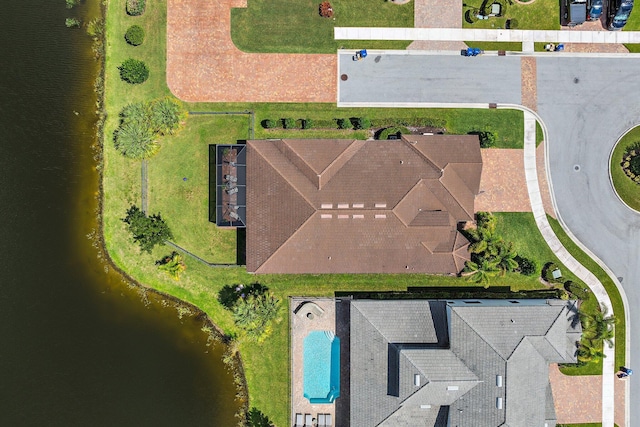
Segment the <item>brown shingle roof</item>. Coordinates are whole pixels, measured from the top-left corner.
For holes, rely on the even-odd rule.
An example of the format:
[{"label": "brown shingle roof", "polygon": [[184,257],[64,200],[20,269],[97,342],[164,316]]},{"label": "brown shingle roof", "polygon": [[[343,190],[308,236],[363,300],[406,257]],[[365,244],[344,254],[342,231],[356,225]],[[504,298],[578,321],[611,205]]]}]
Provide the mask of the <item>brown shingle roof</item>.
[{"label": "brown shingle roof", "polygon": [[433,136],[411,135],[400,140],[378,141],[342,140],[267,140],[247,141],[247,271],[259,273],[396,273],[403,272],[458,273],[468,257],[466,239],[456,231],[457,222],[472,219],[474,198],[478,191],[482,164],[478,139],[474,136]]}]

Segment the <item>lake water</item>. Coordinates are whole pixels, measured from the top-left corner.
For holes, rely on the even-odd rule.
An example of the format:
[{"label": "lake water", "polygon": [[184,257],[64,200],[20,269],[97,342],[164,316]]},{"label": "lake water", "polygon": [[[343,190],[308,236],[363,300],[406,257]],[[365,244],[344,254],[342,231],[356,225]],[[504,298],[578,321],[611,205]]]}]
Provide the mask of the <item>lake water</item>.
[{"label": "lake water", "polygon": [[176,310],[158,303],[144,304],[137,291],[126,286],[119,275],[106,267],[88,236],[97,229],[96,217],[98,181],[93,149],[95,97],[91,89],[97,66],[90,51],[90,40],[82,29],[66,29],[65,17],[77,16],[87,21],[98,12],[98,1],[90,0],[68,11],[63,0],[23,0],[3,2],[0,23],[0,374],[0,426],[234,426],[237,407],[232,379],[221,361],[222,345],[207,346],[201,323],[190,318],[179,319]]}]

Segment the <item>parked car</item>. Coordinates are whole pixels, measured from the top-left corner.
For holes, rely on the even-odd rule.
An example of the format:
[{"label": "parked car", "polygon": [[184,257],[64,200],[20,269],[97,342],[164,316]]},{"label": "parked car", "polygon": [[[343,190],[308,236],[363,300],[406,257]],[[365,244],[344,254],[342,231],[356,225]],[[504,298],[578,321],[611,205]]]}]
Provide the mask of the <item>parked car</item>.
[{"label": "parked car", "polygon": [[592,21],[596,21],[599,20],[602,14],[603,10],[603,0],[591,0],[588,15],[588,19]]},{"label": "parked car", "polygon": [[626,24],[631,12],[633,8],[633,0],[610,0],[608,6],[608,29],[611,31],[617,31],[622,29]]}]

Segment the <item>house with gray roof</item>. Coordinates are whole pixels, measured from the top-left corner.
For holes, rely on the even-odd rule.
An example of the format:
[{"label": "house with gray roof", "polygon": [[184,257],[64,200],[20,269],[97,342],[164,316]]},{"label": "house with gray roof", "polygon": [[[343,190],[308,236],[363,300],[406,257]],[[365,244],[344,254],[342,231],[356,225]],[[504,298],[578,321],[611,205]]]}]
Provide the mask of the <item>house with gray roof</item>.
[{"label": "house with gray roof", "polygon": [[443,301],[421,300],[342,300],[338,303],[344,320],[348,319],[345,355],[349,368],[343,374],[343,390],[349,390],[349,394],[337,408],[337,416],[342,425],[359,426],[510,427],[552,427],[557,424],[548,373],[550,363],[576,363],[576,343],[580,340],[581,329],[574,300],[526,300],[461,300]]}]

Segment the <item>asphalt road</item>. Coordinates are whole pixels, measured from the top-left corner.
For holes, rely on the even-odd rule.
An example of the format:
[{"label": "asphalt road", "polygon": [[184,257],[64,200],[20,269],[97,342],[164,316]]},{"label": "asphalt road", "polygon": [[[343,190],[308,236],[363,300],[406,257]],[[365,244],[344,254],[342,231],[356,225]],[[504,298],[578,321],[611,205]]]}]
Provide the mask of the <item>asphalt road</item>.
[{"label": "asphalt road", "polygon": [[[640,371],[640,341],[636,335],[640,329],[640,316],[636,310],[640,301],[640,215],[628,209],[616,196],[609,181],[608,168],[609,155],[618,138],[627,130],[640,122],[640,60],[625,58],[578,58],[567,55],[537,58],[537,82],[538,112],[548,129],[551,180],[559,212],[572,233],[607,265],[620,278],[630,304],[631,360],[628,365]],[[521,103],[520,60],[517,56],[485,56],[470,58],[451,55],[370,55],[362,61],[352,61],[349,55],[340,55],[339,73],[348,75],[347,81],[339,80],[339,103],[401,104],[406,103]],[[640,395],[640,375],[630,376],[632,401]],[[640,406],[631,403],[631,420],[634,425],[640,423]]]},{"label": "asphalt road", "polygon": [[[611,268],[615,275],[621,279],[630,304],[631,356],[630,366],[640,368],[640,340],[636,334],[640,329],[640,316],[636,309],[640,302],[640,214],[633,212],[620,202],[613,190],[608,177],[608,162],[610,153],[619,137],[633,126],[640,123],[640,78],[640,59],[607,59],[558,57],[537,59],[538,87],[538,112],[548,128],[550,169],[551,179],[559,212],[574,235]],[[640,375],[630,377],[632,401],[640,395]],[[631,403],[631,420],[634,426],[640,421],[640,406]]]},{"label": "asphalt road", "polygon": [[436,55],[378,54],[370,53],[367,57],[359,61],[353,61],[351,54],[342,54],[339,58],[339,74],[348,76],[347,81],[339,80],[339,102],[361,102],[372,103],[385,102],[396,103],[419,102],[452,103],[486,103],[497,102],[521,104],[520,61],[518,57],[481,56],[475,57],[463,57],[459,55]]}]

